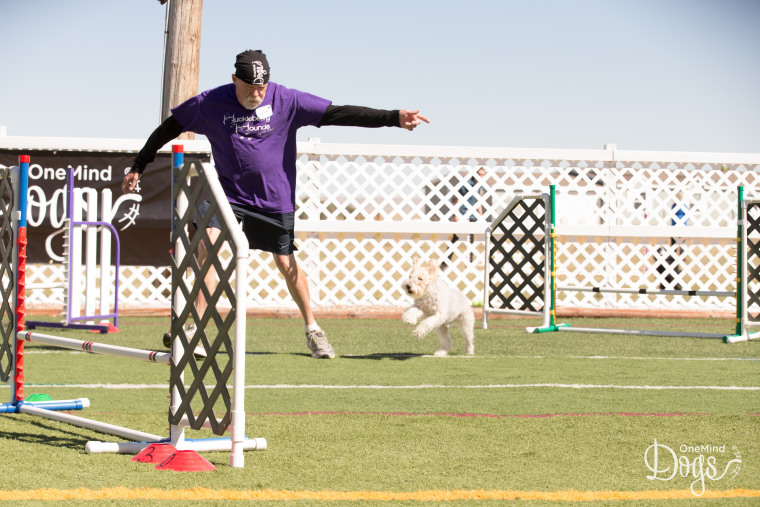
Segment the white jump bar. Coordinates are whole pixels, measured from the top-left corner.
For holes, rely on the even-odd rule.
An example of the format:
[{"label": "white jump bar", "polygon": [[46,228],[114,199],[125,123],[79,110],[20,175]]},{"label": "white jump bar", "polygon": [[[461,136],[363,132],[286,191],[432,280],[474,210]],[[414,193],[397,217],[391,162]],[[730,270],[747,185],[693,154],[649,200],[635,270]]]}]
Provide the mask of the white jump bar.
[{"label": "white jump bar", "polygon": [[18,338],[31,342],[51,345],[74,350],[81,350],[94,353],[131,358],[141,360],[165,364],[170,364],[171,354],[168,352],[161,352],[138,349],[72,339],[43,334],[41,333],[25,331],[19,331]]},{"label": "white jump bar", "polygon": [[[85,450],[88,454],[107,453],[130,454],[137,454],[153,442],[112,442],[90,441],[86,444]],[[183,440],[178,450],[193,450],[197,452],[222,451],[230,451],[232,443],[229,438],[213,438],[209,439],[189,440]],[[242,444],[244,450],[267,450],[267,443],[265,438],[253,438],[244,440]]]},{"label": "white jump bar", "polygon": [[75,426],[90,429],[101,433],[113,435],[128,439],[140,441],[160,441],[163,437],[101,422],[64,413],[31,406],[27,404],[22,404],[18,407],[20,412],[66,423]]},{"label": "white jump bar", "polygon": [[679,332],[671,331],[643,330],[616,329],[606,328],[596,328],[574,327],[570,326],[568,327],[558,327],[557,331],[564,332],[589,333],[628,335],[651,336],[680,337],[709,338],[715,338],[722,339],[727,334]]},{"label": "white jump bar", "polygon": [[588,287],[568,286],[557,286],[556,291],[577,292],[614,293],[622,293],[646,295],[672,295],[697,296],[736,297],[736,292],[718,291],[682,290],[659,290],[640,288],[641,289],[631,288]]}]

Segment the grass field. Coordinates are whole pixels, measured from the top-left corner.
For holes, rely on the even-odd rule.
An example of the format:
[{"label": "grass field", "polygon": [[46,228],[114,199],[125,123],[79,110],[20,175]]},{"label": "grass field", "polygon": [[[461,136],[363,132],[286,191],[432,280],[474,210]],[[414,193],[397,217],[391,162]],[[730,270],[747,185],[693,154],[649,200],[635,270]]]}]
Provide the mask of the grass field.
[{"label": "grass field", "polygon": [[[400,320],[321,320],[338,355],[334,360],[310,359],[299,319],[249,319],[246,364],[246,434],[267,439],[268,450],[246,452],[244,469],[230,468],[228,453],[202,453],[217,469],[209,472],[169,472],[129,460],[132,456],[84,453],[86,441],[120,439],[23,414],[0,414],[1,498],[4,505],[89,505],[95,500],[137,505],[186,505],[189,500],[204,500],[207,505],[233,505],[245,500],[277,500],[279,505],[346,504],[381,505],[443,501],[491,504],[496,499],[534,505],[574,500],[596,505],[760,505],[760,341],[727,345],[718,340],[553,333],[528,336],[523,327],[538,323],[529,319],[492,319],[488,330],[476,329],[476,357],[465,357],[458,333],[450,358],[429,357],[438,345],[434,334],[418,341]],[[88,397],[92,406],[78,415],[155,434],[168,435],[168,366],[27,344],[25,394],[46,393],[57,399]],[[100,335],[79,331],[39,330],[46,333],[141,348],[158,349],[168,318],[124,318],[120,321],[121,333]],[[673,329],[730,333],[733,324],[724,320],[569,319],[575,326]],[[653,458],[655,440],[658,445],[658,479],[650,480]],[[0,396],[10,399],[9,387],[0,387]],[[211,436],[194,431],[188,437]]]}]

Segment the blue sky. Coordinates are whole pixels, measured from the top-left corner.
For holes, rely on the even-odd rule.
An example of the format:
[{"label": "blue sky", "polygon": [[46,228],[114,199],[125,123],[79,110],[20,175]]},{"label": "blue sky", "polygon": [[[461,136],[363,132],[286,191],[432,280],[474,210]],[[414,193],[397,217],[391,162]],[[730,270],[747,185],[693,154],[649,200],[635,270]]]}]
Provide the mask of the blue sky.
[{"label": "blue sky", "polygon": [[[352,104],[383,108],[418,108],[433,121],[411,133],[400,129],[304,128],[298,138],[319,137],[323,142],[538,148],[600,148],[612,142],[622,149],[760,153],[760,0],[385,0],[381,2],[342,0],[257,2],[248,0],[205,0],[203,7],[200,73],[200,90],[230,82],[235,54],[246,49],[263,49],[269,57],[274,81],[328,98],[336,104]],[[0,122],[11,136],[44,136],[146,138],[159,122],[165,11],[157,0],[5,0],[0,3],[3,37],[0,59]]]}]

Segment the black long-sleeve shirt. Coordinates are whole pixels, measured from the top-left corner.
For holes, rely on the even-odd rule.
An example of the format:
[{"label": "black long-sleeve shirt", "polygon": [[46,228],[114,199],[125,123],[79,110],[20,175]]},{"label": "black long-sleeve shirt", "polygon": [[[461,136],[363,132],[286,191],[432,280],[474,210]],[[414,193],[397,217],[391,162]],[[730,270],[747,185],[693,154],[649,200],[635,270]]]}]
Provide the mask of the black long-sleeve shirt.
[{"label": "black long-sleeve shirt", "polygon": [[[319,127],[328,125],[343,126],[353,126],[369,128],[390,127],[400,127],[399,110],[382,110],[359,106],[346,105],[341,107],[330,104],[319,123]],[[148,138],[145,144],[136,157],[130,172],[143,173],[147,165],[154,160],[157,152],[166,144],[179,136],[185,128],[171,115],[158,126]]]}]

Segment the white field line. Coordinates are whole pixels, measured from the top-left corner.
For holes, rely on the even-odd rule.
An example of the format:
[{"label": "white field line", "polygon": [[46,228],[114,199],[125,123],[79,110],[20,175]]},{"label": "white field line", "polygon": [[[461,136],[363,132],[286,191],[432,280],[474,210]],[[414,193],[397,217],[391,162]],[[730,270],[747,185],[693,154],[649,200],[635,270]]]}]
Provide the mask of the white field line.
[{"label": "white field line", "polygon": [[[245,388],[255,390],[301,389],[348,390],[354,389],[359,390],[376,390],[451,389],[504,389],[537,388],[580,389],[608,389],[631,390],[705,390],[728,391],[760,391],[760,386],[684,386],[630,385],[574,384],[551,383],[532,383],[528,384],[501,384],[479,385],[444,385],[430,384],[408,385],[334,385],[298,384],[246,385]],[[131,390],[144,389],[168,389],[170,384],[26,384],[25,387],[43,388],[73,388],[96,389]]]}]

